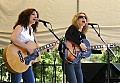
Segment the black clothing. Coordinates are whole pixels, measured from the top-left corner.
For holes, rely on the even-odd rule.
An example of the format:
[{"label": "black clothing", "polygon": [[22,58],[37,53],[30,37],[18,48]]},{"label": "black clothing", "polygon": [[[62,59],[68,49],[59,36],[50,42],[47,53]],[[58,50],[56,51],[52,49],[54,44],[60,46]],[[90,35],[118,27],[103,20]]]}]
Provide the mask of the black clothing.
[{"label": "black clothing", "polygon": [[67,30],[65,34],[65,38],[68,40],[72,41],[73,42],[79,46],[81,42],[82,39],[86,39],[85,33],[84,35],[82,32],[78,31],[74,25],[71,25]]}]

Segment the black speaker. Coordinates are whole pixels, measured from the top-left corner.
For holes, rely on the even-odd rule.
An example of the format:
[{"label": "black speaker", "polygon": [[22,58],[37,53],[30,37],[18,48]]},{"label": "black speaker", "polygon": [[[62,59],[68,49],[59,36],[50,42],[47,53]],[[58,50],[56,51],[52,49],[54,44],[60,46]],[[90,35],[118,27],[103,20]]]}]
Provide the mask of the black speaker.
[{"label": "black speaker", "polygon": [[[108,68],[108,64],[106,63],[82,63],[82,67],[84,80],[84,83],[108,83],[106,82],[107,80],[107,74],[108,76],[107,72]],[[120,71],[119,70],[120,64],[116,65],[111,63],[110,66],[110,83],[112,83],[117,82],[118,83],[119,80],[120,83],[119,75],[120,77]]]}]

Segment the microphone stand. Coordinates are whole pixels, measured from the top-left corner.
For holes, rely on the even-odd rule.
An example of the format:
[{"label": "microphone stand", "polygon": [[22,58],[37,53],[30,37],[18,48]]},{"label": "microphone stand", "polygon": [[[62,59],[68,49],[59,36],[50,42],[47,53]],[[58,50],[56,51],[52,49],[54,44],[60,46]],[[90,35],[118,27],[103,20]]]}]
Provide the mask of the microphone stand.
[{"label": "microphone stand", "polygon": [[56,83],[56,52],[55,54],[56,50],[54,53],[54,70],[53,71],[55,79],[54,78],[54,83]]},{"label": "microphone stand", "polygon": [[92,27],[98,35],[99,39],[100,38],[107,48],[107,55],[108,53],[107,61],[108,65],[107,74],[107,80],[108,78],[107,83],[110,83],[110,51],[115,57],[115,55],[111,48],[110,47],[109,48],[107,44],[100,35],[100,29],[98,24],[99,32],[98,34],[97,30],[93,27],[95,26],[91,25]]},{"label": "microphone stand", "polygon": [[[57,37],[57,34],[56,36],[53,30],[53,29],[48,28],[48,25],[47,27],[46,22],[43,22],[44,26],[55,36],[58,41],[59,39],[59,42],[66,48],[63,48],[68,50],[66,51],[68,51],[76,58],[75,56],[69,49],[66,45],[64,41],[63,43],[63,39],[62,41],[61,39]],[[64,83],[64,74],[65,68],[64,61],[63,62],[63,83]],[[65,59],[65,55],[63,58],[63,61]],[[49,23],[47,23],[51,25],[51,27],[53,26]]]}]

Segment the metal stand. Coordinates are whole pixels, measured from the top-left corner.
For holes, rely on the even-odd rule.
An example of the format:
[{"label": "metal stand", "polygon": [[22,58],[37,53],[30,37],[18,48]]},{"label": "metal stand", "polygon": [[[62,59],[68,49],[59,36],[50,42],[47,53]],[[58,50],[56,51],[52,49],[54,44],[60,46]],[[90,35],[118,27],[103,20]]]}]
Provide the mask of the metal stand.
[{"label": "metal stand", "polygon": [[111,53],[115,56],[114,52],[109,48],[107,44],[100,35],[100,29],[98,24],[99,32],[98,34],[97,30],[93,27],[95,26],[91,25],[93,29],[94,29],[98,36],[100,38],[107,48],[107,55],[108,53],[107,61],[108,65],[107,74],[107,83],[110,83],[110,53]]},{"label": "metal stand", "polygon": [[[49,26],[46,25],[46,22],[43,22],[44,26],[55,36],[58,41],[59,39],[59,41],[64,47],[64,49],[66,49],[76,58],[69,49],[66,45],[65,42],[64,42],[59,38],[56,36],[52,28],[52,25],[49,23],[47,23],[51,25],[51,29],[47,27]],[[65,68],[64,61],[63,62],[63,68]],[[63,76],[63,83],[64,83],[64,75]],[[63,69],[63,74],[64,74],[64,70],[66,69]],[[65,60],[65,57],[64,58]]]},{"label": "metal stand", "polygon": [[[46,76],[45,71],[45,61],[43,59],[41,66],[41,83],[45,83],[45,74]],[[43,77],[43,78],[42,79],[42,77]]]},{"label": "metal stand", "polygon": [[53,71],[54,75],[54,83],[56,83],[56,53],[54,53],[54,67]]}]

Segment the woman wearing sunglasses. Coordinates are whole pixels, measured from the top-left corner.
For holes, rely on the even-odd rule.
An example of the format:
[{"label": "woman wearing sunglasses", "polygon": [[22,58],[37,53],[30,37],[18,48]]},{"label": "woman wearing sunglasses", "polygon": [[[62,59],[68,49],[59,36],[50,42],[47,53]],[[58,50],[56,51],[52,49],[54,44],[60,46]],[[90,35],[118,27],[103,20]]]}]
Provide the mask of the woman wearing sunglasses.
[{"label": "woman wearing sunglasses", "polygon": [[[67,30],[65,34],[67,48],[68,47],[73,53],[73,57],[75,57],[74,59],[80,54],[78,54],[76,53],[80,50],[83,51],[84,51],[88,48],[87,47],[83,42],[82,44],[82,39],[86,39],[86,37],[85,33],[87,32],[88,28],[89,27],[85,24],[88,22],[88,19],[85,13],[83,12],[79,12],[81,13],[77,13],[76,16],[75,14],[72,20],[72,23]],[[73,62],[72,64],[72,60],[69,60],[72,58],[67,57],[70,59],[68,60],[64,60],[64,65],[66,77],[68,82],[71,83],[83,83],[83,75],[81,67],[81,63],[80,61],[81,57],[78,61],[74,60],[77,61],[75,63],[73,59],[74,64]],[[68,53],[68,49],[66,53],[65,51],[65,55],[67,54],[71,54],[72,55],[71,53]],[[77,48],[80,47],[80,49],[78,50],[75,48]],[[71,48],[69,48],[69,47],[71,43]],[[71,49],[72,47],[72,51]],[[68,56],[70,55],[66,55]]]}]

